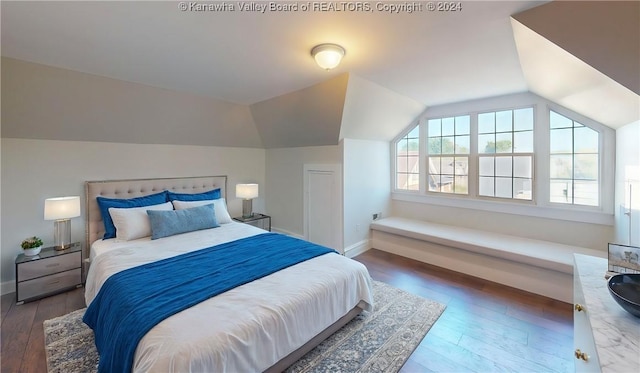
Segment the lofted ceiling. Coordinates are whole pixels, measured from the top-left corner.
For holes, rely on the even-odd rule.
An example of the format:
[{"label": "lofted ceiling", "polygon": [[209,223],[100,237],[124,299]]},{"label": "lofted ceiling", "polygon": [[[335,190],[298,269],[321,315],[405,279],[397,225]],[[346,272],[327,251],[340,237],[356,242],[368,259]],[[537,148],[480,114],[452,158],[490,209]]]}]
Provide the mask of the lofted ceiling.
[{"label": "lofted ceiling", "polygon": [[[2,117],[16,120],[3,127],[3,135],[22,137],[60,136],[80,140],[95,140],[259,147],[270,148],[337,144],[342,137],[388,141],[413,121],[426,107],[526,91],[530,91],[616,128],[640,117],[638,94],[638,50],[627,47],[638,41],[638,34],[632,35],[640,14],[629,16],[628,7],[594,24],[603,7],[580,14],[586,2],[562,2],[562,7],[546,1],[462,1],[462,10],[449,12],[427,11],[425,2],[401,3],[422,5],[422,11],[392,13],[376,9],[376,5],[400,2],[369,2],[373,11],[240,11],[240,2],[201,2],[205,4],[227,4],[227,11],[182,11],[176,1],[101,2],[87,1],[1,1],[2,54],[16,70],[43,72],[32,65],[19,66],[19,60],[91,75],[76,75],[66,81],[77,86],[109,77],[124,82],[96,95],[114,96],[113,92],[130,92],[148,100],[159,95],[167,104],[175,99],[211,104],[199,105],[197,120],[170,111],[170,104],[155,114],[154,121],[172,137],[159,132],[149,141],[146,134],[156,128],[142,126],[132,138],[129,124],[148,115],[131,107],[114,121],[111,115],[102,120],[103,131],[82,129],[86,120],[77,115],[75,124],[66,117],[58,118],[60,128],[39,129],[41,118],[28,118],[30,111],[18,97],[11,98],[18,109]],[[328,72],[316,66],[309,52],[314,45],[327,42],[338,43],[348,51],[339,67]],[[24,79],[7,79],[18,92],[41,99],[39,92],[21,84]],[[146,93],[147,88],[135,88],[124,84],[137,83],[177,93]],[[100,112],[100,104],[80,95],[67,103],[86,102]],[[625,42],[607,48],[611,40],[622,36]],[[63,70],[52,70],[48,76],[67,76]],[[34,87],[44,83],[27,78]],[[47,85],[48,91],[55,92],[57,85]],[[172,122],[184,127],[171,130]],[[206,130],[215,124],[217,133]]]},{"label": "lofted ceiling", "polygon": [[[219,12],[179,11],[177,1],[102,2],[84,1],[22,2],[2,1],[2,56],[159,87],[200,94],[234,103],[251,104],[314,85],[345,72],[349,72],[427,105],[431,105],[524,91],[527,87],[518,62],[509,16],[542,3],[531,1],[464,2],[462,10],[455,12],[431,12],[424,10],[411,13],[367,12],[241,12],[236,5],[235,11]],[[327,72],[316,66],[309,52],[314,45],[327,42],[338,43],[347,49],[346,57],[337,69]]]}]

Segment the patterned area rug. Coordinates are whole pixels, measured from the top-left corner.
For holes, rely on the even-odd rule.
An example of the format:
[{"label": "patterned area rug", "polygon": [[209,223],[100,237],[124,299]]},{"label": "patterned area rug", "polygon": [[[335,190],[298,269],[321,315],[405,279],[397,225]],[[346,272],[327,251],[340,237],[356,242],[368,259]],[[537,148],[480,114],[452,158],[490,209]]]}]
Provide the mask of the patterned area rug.
[{"label": "patterned area rug", "polygon": [[[373,281],[375,308],[373,312],[363,312],[286,370],[288,372],[397,372],[408,358],[445,309],[443,305],[406,292],[378,281]],[[82,321],[85,308],[60,317],[44,322],[45,345],[48,373],[92,373],[97,371],[98,356],[94,343],[93,333]]]}]

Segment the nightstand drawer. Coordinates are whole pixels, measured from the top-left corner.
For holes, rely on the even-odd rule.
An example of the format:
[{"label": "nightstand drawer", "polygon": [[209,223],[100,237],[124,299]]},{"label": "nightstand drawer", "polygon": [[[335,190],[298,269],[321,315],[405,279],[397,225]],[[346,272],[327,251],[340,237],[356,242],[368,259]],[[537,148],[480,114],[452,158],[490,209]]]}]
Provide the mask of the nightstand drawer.
[{"label": "nightstand drawer", "polygon": [[64,255],[60,255],[30,262],[21,263],[18,267],[18,272],[17,277],[20,281],[24,281],[48,275],[52,273],[64,272],[72,269],[79,268],[81,264],[81,252],[76,252]]},{"label": "nightstand drawer", "polygon": [[27,281],[19,282],[17,286],[18,296],[17,302],[36,297],[49,294],[61,290],[73,287],[82,283],[80,267],[72,270],[34,279]]}]

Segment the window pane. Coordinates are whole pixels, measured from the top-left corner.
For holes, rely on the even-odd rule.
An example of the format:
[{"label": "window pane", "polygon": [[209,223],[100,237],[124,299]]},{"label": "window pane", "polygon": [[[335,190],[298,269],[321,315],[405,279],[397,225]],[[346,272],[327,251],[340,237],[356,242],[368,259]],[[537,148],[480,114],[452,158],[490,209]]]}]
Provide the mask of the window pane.
[{"label": "window pane", "polygon": [[512,111],[511,110],[505,111],[496,112],[496,132],[505,132],[513,130],[512,117]]},{"label": "window pane", "polygon": [[396,168],[397,172],[407,172],[408,170],[407,161],[407,157],[397,157],[397,161]]},{"label": "window pane", "polygon": [[407,178],[407,174],[396,173],[396,189],[406,189]]},{"label": "window pane", "polygon": [[558,128],[567,128],[572,127],[573,123],[570,119],[563,116],[554,112],[555,111],[550,111],[550,127],[551,129]]},{"label": "window pane", "polygon": [[587,127],[583,127],[579,128],[574,128],[574,148],[575,153],[598,153],[598,132],[591,129]]},{"label": "window pane", "polygon": [[411,130],[407,136],[407,137],[412,138],[418,138],[419,136],[419,126],[415,126],[413,130]]},{"label": "window pane", "polygon": [[550,178],[555,179],[571,179],[573,176],[573,157],[570,155],[550,155]]},{"label": "window pane", "polygon": [[525,153],[533,153],[533,131],[526,131],[522,132],[514,132],[514,152]]},{"label": "window pane", "polygon": [[429,175],[429,191],[439,191],[439,187],[441,183],[441,180],[440,175]]},{"label": "window pane", "polygon": [[513,197],[517,199],[532,200],[532,183],[531,179],[526,179],[514,178],[513,181],[513,187],[514,195]]},{"label": "window pane", "polygon": [[442,135],[445,136],[451,136],[455,134],[454,118],[450,117],[452,118],[443,118],[442,121]]},{"label": "window pane", "polygon": [[478,131],[480,134],[485,133],[491,133],[495,132],[495,113],[483,113],[478,115]]},{"label": "window pane", "polygon": [[572,143],[573,139],[573,129],[561,129],[557,130],[550,130],[550,153],[572,153],[573,149]]},{"label": "window pane", "polygon": [[468,194],[468,177],[466,176],[456,176],[455,179],[454,189],[454,193],[459,194]]},{"label": "window pane", "polygon": [[479,135],[478,138],[478,152],[481,153],[495,153],[495,135],[493,134],[488,134],[484,135]]},{"label": "window pane", "polygon": [[429,157],[429,173],[432,174],[441,174],[441,158],[439,157]]},{"label": "window pane", "polygon": [[454,171],[455,175],[460,176],[464,176],[468,175],[468,157],[455,157],[455,169]]},{"label": "window pane", "polygon": [[482,196],[494,196],[494,178],[492,177],[480,177],[479,182],[479,194]]},{"label": "window pane", "polygon": [[597,180],[599,172],[598,171],[598,154],[576,154],[574,160],[574,179],[576,180],[580,179],[585,180]]},{"label": "window pane", "polygon": [[431,137],[440,136],[441,134],[441,123],[440,119],[432,119],[428,121],[428,136]]},{"label": "window pane", "polygon": [[512,157],[496,157],[495,160],[496,176],[502,176],[511,177],[512,175]]},{"label": "window pane", "polygon": [[556,203],[567,203],[571,204],[573,201],[573,186],[571,180],[551,180],[550,185],[550,201]]},{"label": "window pane", "polygon": [[591,206],[598,206],[599,203],[598,198],[599,193],[598,188],[598,181],[590,181],[574,180],[574,204],[586,205]]},{"label": "window pane", "polygon": [[413,139],[408,139],[407,143],[408,149],[408,153],[411,154],[417,154],[417,153],[419,150],[419,139],[415,139],[411,138]]},{"label": "window pane", "polygon": [[468,116],[463,116],[455,117],[455,131],[456,135],[461,135],[470,134],[470,116],[466,115]]},{"label": "window pane", "polygon": [[466,135],[462,136],[455,136],[455,153],[458,154],[469,154],[470,146],[470,137],[469,135]]},{"label": "window pane", "polygon": [[429,146],[428,153],[431,154],[441,154],[442,152],[442,145],[441,147],[442,138],[440,137],[437,137],[433,138],[429,138],[428,141]]},{"label": "window pane", "polygon": [[503,198],[512,198],[513,195],[512,190],[512,178],[502,178],[496,177],[495,182],[495,196]]},{"label": "window pane", "polygon": [[441,169],[439,173],[442,174],[453,175],[454,173],[454,158],[452,157],[442,157],[441,160]]},{"label": "window pane", "polygon": [[521,178],[532,178],[532,160],[530,156],[517,156],[513,158],[513,176]]},{"label": "window pane", "polygon": [[448,137],[442,137],[442,154],[454,154],[455,150],[454,143],[454,138],[455,137],[452,136]]},{"label": "window pane", "polygon": [[496,141],[495,145],[496,149],[496,153],[512,153],[512,134],[511,132],[509,133],[500,133],[496,134]]},{"label": "window pane", "polygon": [[407,188],[409,190],[415,190],[415,191],[419,190],[419,174],[410,174],[408,175]]},{"label": "window pane", "polygon": [[533,130],[533,108],[525,108],[523,109],[514,110],[514,130]]},{"label": "window pane", "polygon": [[402,139],[397,142],[397,148],[396,152],[397,156],[403,156],[407,155],[408,143],[406,139],[407,138],[403,139]]},{"label": "window pane", "polygon": [[495,175],[494,170],[494,158],[492,157],[480,157],[479,160],[479,174],[483,176],[493,176]]}]

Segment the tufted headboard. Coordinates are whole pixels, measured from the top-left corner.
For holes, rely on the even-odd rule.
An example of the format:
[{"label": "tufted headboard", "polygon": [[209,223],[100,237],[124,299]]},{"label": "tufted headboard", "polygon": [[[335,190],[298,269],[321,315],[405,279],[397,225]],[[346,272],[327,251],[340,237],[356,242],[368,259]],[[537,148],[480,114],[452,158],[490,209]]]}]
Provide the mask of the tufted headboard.
[{"label": "tufted headboard", "polygon": [[226,199],[226,190],[227,176],[206,176],[202,177],[161,178],[153,179],[137,179],[121,180],[89,181],[85,182],[86,209],[86,236],[85,249],[88,254],[91,243],[104,236],[104,226],[99,208],[97,202],[96,197],[100,196],[110,198],[120,198],[124,199],[138,197],[168,190],[180,193],[199,193],[220,187],[222,196]]}]

